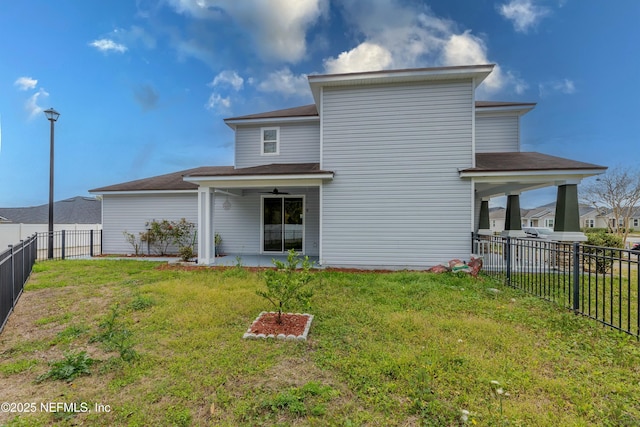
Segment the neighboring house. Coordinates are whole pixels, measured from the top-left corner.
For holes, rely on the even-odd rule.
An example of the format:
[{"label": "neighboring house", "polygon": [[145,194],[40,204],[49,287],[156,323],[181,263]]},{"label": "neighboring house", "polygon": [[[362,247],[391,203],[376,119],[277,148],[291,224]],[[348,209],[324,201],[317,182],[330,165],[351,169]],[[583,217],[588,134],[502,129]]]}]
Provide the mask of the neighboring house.
[{"label": "neighboring house", "polygon": [[580,221],[581,227],[586,228],[608,228],[609,217],[610,215],[607,209],[600,208],[596,208],[592,206],[584,205],[580,205]]},{"label": "neighboring house", "polygon": [[505,224],[507,235],[521,235],[519,196],[523,191],[557,185],[563,221],[556,221],[556,238],[564,240],[585,240],[578,227],[577,184],[581,179],[605,172],[605,167],[537,153],[520,152],[520,117],[534,108],[534,103],[476,101],[475,88],[492,72],[494,65],[479,65],[307,76],[315,104],[287,109],[226,119],[225,123],[235,131],[235,165],[202,167],[160,176],[90,190],[103,196],[103,251],[120,253],[132,251],[121,233],[143,231],[146,220],[186,218],[198,224],[198,262],[205,265],[215,264],[214,235],[220,233],[226,254],[277,254],[292,249],[318,258],[320,264],[341,267],[425,268],[453,258],[469,258],[472,231],[490,232],[488,201],[493,197],[508,195]]},{"label": "neighboring house", "polygon": [[506,209],[502,207],[494,207],[489,209],[490,229],[493,234],[497,234],[502,232],[505,228]]},{"label": "neighboring house", "polygon": [[[48,228],[48,203],[38,206],[28,207],[0,208],[0,253],[7,245],[17,243],[38,232],[46,232]],[[101,230],[101,200],[93,197],[78,197],[54,202],[54,230]]]},{"label": "neighboring house", "polygon": [[522,227],[531,227],[552,228],[554,227],[555,213],[555,203],[531,209],[521,211]]}]

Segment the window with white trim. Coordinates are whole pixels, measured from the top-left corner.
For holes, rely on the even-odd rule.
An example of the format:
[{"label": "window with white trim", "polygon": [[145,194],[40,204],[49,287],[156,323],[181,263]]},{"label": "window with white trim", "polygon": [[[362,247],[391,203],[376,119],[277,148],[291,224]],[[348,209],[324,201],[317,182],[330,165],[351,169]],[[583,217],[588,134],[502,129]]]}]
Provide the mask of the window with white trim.
[{"label": "window with white trim", "polygon": [[585,228],[594,228],[595,226],[595,220],[593,219],[585,219]]},{"label": "window with white trim", "polygon": [[545,219],[545,227],[548,228],[553,228],[554,226],[554,219]]},{"label": "window with white trim", "polygon": [[640,219],[636,218],[634,218],[633,221],[633,226],[636,227],[640,226]]},{"label": "window with white trim", "polygon": [[269,127],[267,128],[261,128],[261,155],[279,155],[279,127]]}]

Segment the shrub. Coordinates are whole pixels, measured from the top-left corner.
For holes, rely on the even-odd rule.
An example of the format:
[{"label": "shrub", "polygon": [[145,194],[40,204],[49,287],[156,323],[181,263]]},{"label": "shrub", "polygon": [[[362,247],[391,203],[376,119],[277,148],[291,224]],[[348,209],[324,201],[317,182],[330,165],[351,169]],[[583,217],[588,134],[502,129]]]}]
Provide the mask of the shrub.
[{"label": "shrub", "polygon": [[[265,272],[264,278],[266,283],[267,291],[256,290],[256,294],[268,300],[276,309],[278,313],[277,323],[282,323],[281,317],[283,310],[290,308],[292,304],[297,303],[301,306],[308,307],[310,299],[313,295],[313,291],[307,287],[312,279],[310,271],[312,264],[306,256],[301,260],[295,250],[289,250],[286,263],[274,259],[273,262],[276,268]],[[300,270],[297,269],[300,264]]]},{"label": "shrub", "polygon": [[602,232],[597,233],[589,233],[588,235],[587,245],[584,250],[586,259],[589,265],[594,267],[597,273],[606,274],[613,265],[615,256],[620,256],[618,251],[614,248],[623,248],[623,243],[622,239],[619,235]]},{"label": "shrub", "polygon": [[222,238],[220,234],[216,233],[215,234],[214,240],[215,246],[215,254],[217,255],[221,252]]},{"label": "shrub", "polygon": [[160,255],[166,255],[170,244],[178,245],[178,252],[183,260],[187,261],[194,256],[194,249],[196,238],[196,225],[182,217],[179,221],[169,221],[165,219],[159,221],[155,220],[146,223],[147,231],[139,234],[141,242],[147,242],[154,250],[154,252]]},{"label": "shrub", "polygon": [[123,231],[123,234],[128,243],[131,244],[134,250],[135,255],[139,255],[141,254],[142,244],[142,233],[139,233],[139,236],[137,237],[132,233],[126,232],[128,231]]},{"label": "shrub", "polygon": [[147,231],[141,234],[141,240],[148,243],[158,255],[166,255],[169,244],[173,241],[172,225],[167,219],[159,221],[154,220],[145,224]]}]

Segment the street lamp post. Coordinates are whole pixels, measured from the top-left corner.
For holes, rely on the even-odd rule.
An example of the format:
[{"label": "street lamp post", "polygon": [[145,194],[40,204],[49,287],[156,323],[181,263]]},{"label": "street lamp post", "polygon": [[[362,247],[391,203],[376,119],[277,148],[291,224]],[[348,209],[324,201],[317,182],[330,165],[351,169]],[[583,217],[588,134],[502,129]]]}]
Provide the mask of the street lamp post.
[{"label": "street lamp post", "polygon": [[57,111],[50,107],[49,109],[44,111],[46,117],[50,122],[50,170],[49,191],[48,234],[48,259],[53,259],[54,214],[53,216],[54,199],[54,124],[60,115]]}]

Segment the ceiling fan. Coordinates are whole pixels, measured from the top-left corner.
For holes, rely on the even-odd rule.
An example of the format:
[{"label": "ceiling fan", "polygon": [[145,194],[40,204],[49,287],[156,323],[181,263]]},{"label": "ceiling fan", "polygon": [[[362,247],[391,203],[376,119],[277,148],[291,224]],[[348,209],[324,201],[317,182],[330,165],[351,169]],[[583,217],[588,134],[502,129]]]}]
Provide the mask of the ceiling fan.
[{"label": "ceiling fan", "polygon": [[290,193],[286,192],[283,192],[278,190],[278,188],[274,188],[272,191],[262,192],[262,194],[267,194],[282,195],[286,195]]}]

